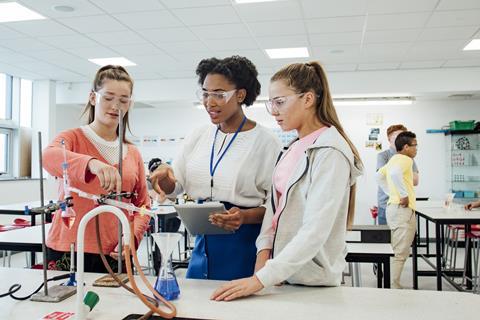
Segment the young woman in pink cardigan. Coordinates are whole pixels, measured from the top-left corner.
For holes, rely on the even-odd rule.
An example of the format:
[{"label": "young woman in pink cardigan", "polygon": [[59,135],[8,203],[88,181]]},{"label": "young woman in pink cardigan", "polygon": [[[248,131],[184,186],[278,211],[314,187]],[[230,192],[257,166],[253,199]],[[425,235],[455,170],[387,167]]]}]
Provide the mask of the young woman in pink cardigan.
[{"label": "young woman in pink cardigan", "polygon": [[[112,191],[136,192],[137,196],[129,200],[136,206],[150,206],[150,200],[148,195],[142,157],[136,147],[127,141],[123,131],[123,170],[121,179],[118,171],[119,147],[118,138],[119,110],[122,109],[124,116],[123,120],[124,128],[128,127],[128,116],[132,101],[133,80],[123,67],[109,65],[99,69],[95,77],[85,110],[88,115],[88,125],[62,132],[54,140],[43,152],[44,167],[52,176],[63,179],[62,166],[64,156],[62,140],[65,144],[68,167],[69,182],[71,186],[92,194],[106,194]],[[54,261],[58,269],[69,270],[70,245],[75,242],[79,223],[83,216],[96,206],[92,200],[82,198],[72,192],[76,217],[72,225],[68,226],[62,222],[61,213],[57,212],[51,226],[47,241],[49,261]],[[100,232],[102,243],[102,250],[114,271],[117,265],[118,221],[113,215],[100,215]],[[99,255],[96,239],[95,223],[91,222],[87,226],[85,237],[85,272],[106,272]],[[134,231],[136,243],[140,242],[149,222],[149,217],[134,216]],[[64,199],[63,183],[59,183],[59,198]]]}]

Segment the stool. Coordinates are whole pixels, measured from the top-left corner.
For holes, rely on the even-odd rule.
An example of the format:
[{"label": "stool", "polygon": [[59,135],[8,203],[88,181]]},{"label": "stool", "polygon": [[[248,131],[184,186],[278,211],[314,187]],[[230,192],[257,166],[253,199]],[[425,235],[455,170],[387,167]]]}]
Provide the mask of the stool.
[{"label": "stool", "polygon": [[[479,294],[480,292],[479,280],[480,276],[480,230],[470,232],[465,235],[466,240],[468,237],[469,241],[466,241],[464,270],[463,276],[462,285],[465,285],[467,280],[472,281],[472,292]],[[470,249],[469,244],[471,242],[472,244],[472,257],[471,261],[472,265],[472,277],[470,278],[466,276],[467,258],[467,253]]]}]

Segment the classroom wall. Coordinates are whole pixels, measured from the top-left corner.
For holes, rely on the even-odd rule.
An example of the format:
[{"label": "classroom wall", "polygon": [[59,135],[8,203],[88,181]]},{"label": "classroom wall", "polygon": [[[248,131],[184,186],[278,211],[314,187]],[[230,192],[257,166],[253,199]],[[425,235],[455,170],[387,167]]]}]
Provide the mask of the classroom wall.
[{"label": "classroom wall", "polygon": [[[377,150],[370,148],[366,148],[365,144],[371,128],[378,127],[381,133],[379,138],[385,150],[388,146],[385,132],[387,127],[392,124],[402,123],[417,134],[419,147],[418,155],[416,159],[420,173],[420,183],[417,189],[417,196],[427,196],[434,199],[442,199],[447,189],[446,178],[445,136],[441,134],[427,134],[425,129],[434,128],[440,128],[452,120],[464,120],[475,119],[480,120],[480,100],[418,100],[411,106],[342,106],[337,108],[338,115],[345,129],[358,149],[365,167],[365,173],[358,181],[356,224],[368,224],[372,222],[368,208],[376,203],[377,186],[374,178]],[[152,136],[169,139],[177,139],[186,135],[194,128],[210,122],[206,113],[187,102],[177,102],[173,104],[165,103],[158,109],[136,109],[132,111],[131,122],[133,135],[137,137]],[[159,157],[165,160],[174,159],[181,145],[179,141],[173,142],[168,141],[158,143],[157,147],[139,146],[145,162],[154,157]],[[276,124],[263,108],[253,108],[246,111],[248,116],[265,126],[275,128]],[[366,124],[370,114],[381,114],[383,118],[383,124],[378,126],[371,126]],[[70,119],[82,109],[71,108],[70,113]],[[63,116],[68,117],[68,109],[62,108]],[[57,119],[57,125],[61,127],[65,125],[66,121],[59,123]],[[59,115],[60,106],[56,112]]]}]

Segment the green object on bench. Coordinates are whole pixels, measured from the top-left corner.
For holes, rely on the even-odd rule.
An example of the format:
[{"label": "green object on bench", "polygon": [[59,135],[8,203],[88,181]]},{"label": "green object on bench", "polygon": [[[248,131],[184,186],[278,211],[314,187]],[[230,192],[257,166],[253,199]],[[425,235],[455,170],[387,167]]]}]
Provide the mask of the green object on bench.
[{"label": "green object on bench", "polygon": [[469,130],[473,130],[475,125],[475,120],[463,121],[456,120],[454,121],[449,122],[450,128],[450,130],[455,130],[460,131],[465,130],[465,131]]}]

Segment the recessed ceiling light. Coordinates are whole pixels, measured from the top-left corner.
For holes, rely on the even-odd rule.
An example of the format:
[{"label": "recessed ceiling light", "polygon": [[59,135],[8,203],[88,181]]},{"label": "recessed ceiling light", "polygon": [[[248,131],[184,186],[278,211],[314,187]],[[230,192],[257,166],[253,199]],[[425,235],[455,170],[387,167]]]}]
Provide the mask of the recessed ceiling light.
[{"label": "recessed ceiling light", "polygon": [[265,2],[269,2],[280,1],[278,0],[234,0],[235,2],[235,3],[239,4],[256,3]]},{"label": "recessed ceiling light", "polygon": [[112,57],[108,58],[97,58],[87,59],[91,62],[96,64],[100,66],[110,65],[131,66],[135,66],[137,65],[133,62],[123,57]]},{"label": "recessed ceiling light", "polygon": [[266,52],[270,59],[275,59],[294,58],[302,58],[309,57],[309,53],[307,48],[305,47],[299,47],[297,48],[283,48],[269,49],[265,49]]},{"label": "recessed ceiling light", "polygon": [[463,50],[465,51],[476,50],[480,50],[480,39],[473,39],[470,43],[465,46]]},{"label": "recessed ceiling light", "polygon": [[55,5],[57,6],[53,6],[53,10],[60,12],[72,12],[76,10],[73,7],[65,5]]},{"label": "recessed ceiling light", "polygon": [[46,19],[45,17],[15,2],[0,2],[0,22],[9,22],[20,21],[35,20]]}]

